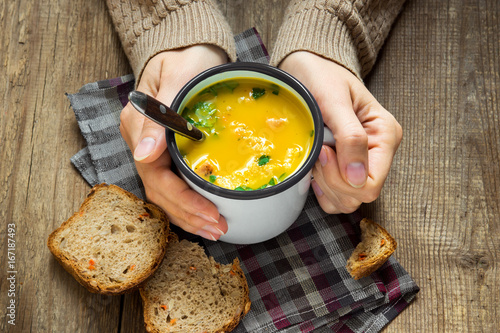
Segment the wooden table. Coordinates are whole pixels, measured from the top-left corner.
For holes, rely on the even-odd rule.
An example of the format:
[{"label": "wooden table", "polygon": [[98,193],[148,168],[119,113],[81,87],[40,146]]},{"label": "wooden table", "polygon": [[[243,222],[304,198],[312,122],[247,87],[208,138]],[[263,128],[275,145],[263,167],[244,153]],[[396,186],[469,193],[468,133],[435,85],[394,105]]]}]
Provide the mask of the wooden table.
[{"label": "wooden table", "polygon": [[[404,128],[404,137],[381,196],[376,202],[362,206],[362,211],[385,226],[398,240],[397,258],[412,275],[421,288],[416,300],[386,328],[384,332],[498,332],[500,325],[500,107],[500,2],[496,0],[475,1],[465,0],[410,0],[395,25],[366,84],[382,104],[395,115]],[[137,293],[120,297],[101,296],[88,293],[52,258],[46,246],[47,235],[77,210],[90,188],[70,164],[69,158],[85,145],[65,93],[73,93],[86,83],[131,73],[103,0],[5,0],[0,2],[0,95],[2,99],[0,110],[0,259],[0,332],[142,332],[143,328],[140,299]],[[248,1],[218,0],[236,34],[255,25],[270,51],[288,1],[272,0]],[[15,285],[11,288],[8,262],[8,231],[15,240]],[[15,326],[8,325],[9,301],[15,300]]]}]

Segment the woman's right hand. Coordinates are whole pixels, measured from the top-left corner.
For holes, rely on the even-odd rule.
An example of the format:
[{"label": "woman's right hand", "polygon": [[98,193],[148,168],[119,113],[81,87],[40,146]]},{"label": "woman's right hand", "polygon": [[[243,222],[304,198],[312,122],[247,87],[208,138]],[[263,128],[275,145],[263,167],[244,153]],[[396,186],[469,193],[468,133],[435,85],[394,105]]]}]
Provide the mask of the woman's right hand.
[{"label": "woman's right hand", "polygon": [[[137,170],[145,188],[147,199],[161,207],[166,213],[172,223],[191,233],[196,234],[210,240],[216,240],[227,231],[228,227],[225,219],[219,213],[215,205],[194,191],[171,170],[172,161],[167,150],[165,132],[164,128],[143,116],[129,103],[122,110],[120,118],[120,132],[133,153]],[[144,70],[137,89],[159,100],[165,104],[170,105],[178,91],[194,76],[206,69],[227,62],[227,55],[220,48],[209,45],[197,45],[186,48],[159,53],[150,60]]]}]

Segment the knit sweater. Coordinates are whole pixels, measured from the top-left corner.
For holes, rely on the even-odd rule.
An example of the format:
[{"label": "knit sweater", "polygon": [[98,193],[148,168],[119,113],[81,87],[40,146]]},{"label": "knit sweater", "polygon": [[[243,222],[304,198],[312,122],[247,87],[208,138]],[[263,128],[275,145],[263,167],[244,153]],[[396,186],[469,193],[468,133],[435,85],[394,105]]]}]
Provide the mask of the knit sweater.
[{"label": "knit sweater", "polygon": [[152,57],[161,52],[201,44],[207,44],[219,46],[226,52],[230,61],[236,61],[236,54],[234,42],[234,37],[228,24],[224,17],[213,0],[106,0],[109,11],[125,52],[138,82],[146,64]]},{"label": "knit sweater", "polygon": [[[291,0],[285,14],[271,58],[271,64],[276,66],[288,55],[296,51],[310,51],[343,65],[361,79],[370,71],[395,19],[400,11],[405,0]],[[231,30],[214,0],[106,0],[114,24],[135,75],[139,78],[147,62],[159,52],[200,44],[209,44],[218,46],[226,52],[230,61],[236,61],[234,41]]]}]

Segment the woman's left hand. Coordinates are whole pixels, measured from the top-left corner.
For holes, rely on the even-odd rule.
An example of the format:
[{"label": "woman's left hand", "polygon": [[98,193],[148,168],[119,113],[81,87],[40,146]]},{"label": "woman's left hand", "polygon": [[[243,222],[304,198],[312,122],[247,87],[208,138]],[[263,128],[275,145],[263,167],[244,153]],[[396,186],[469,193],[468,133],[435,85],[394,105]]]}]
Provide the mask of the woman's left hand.
[{"label": "woman's left hand", "polygon": [[348,70],[334,62],[309,52],[300,51],[291,54],[282,61],[280,68],[291,74],[303,83],[311,92],[317,101],[322,113],[325,125],[332,130],[336,143],[335,149],[323,145],[319,158],[314,167],[312,186],[319,203],[324,211],[332,214],[353,212],[363,203],[372,202],[378,197],[389,172],[393,158],[402,139],[402,128],[393,116],[385,110],[357,77]]}]

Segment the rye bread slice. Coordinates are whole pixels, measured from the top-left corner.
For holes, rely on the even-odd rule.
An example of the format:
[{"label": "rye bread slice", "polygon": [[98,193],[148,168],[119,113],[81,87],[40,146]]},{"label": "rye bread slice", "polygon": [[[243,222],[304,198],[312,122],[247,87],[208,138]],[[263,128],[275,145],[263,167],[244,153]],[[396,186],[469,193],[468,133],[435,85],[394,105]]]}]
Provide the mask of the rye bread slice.
[{"label": "rye bread slice", "polygon": [[346,268],[354,279],[357,280],[370,275],[383,265],[393,253],[397,246],[397,244],[393,237],[382,227],[378,224],[370,219],[365,218],[360,222],[361,234],[361,241],[356,247],[347,262]]},{"label": "rye bread slice", "polygon": [[48,246],[53,255],[70,274],[81,284],[91,292],[110,295],[121,294],[132,290],[153,274],[161,262],[166,250],[169,231],[169,223],[166,214],[157,206],[145,202],[134,195],[114,185],[101,184],[93,187],[89,194],[77,212],[49,235]]},{"label": "rye bread slice", "polygon": [[145,325],[148,332],[178,332],[187,333],[192,332],[201,333],[229,332],[234,329],[249,310],[251,305],[247,281],[236,257],[232,264],[222,265],[218,263],[211,257],[207,257],[203,248],[197,244],[185,240],[169,243],[164,261],[154,275],[140,287],[140,293],[143,301]]}]

